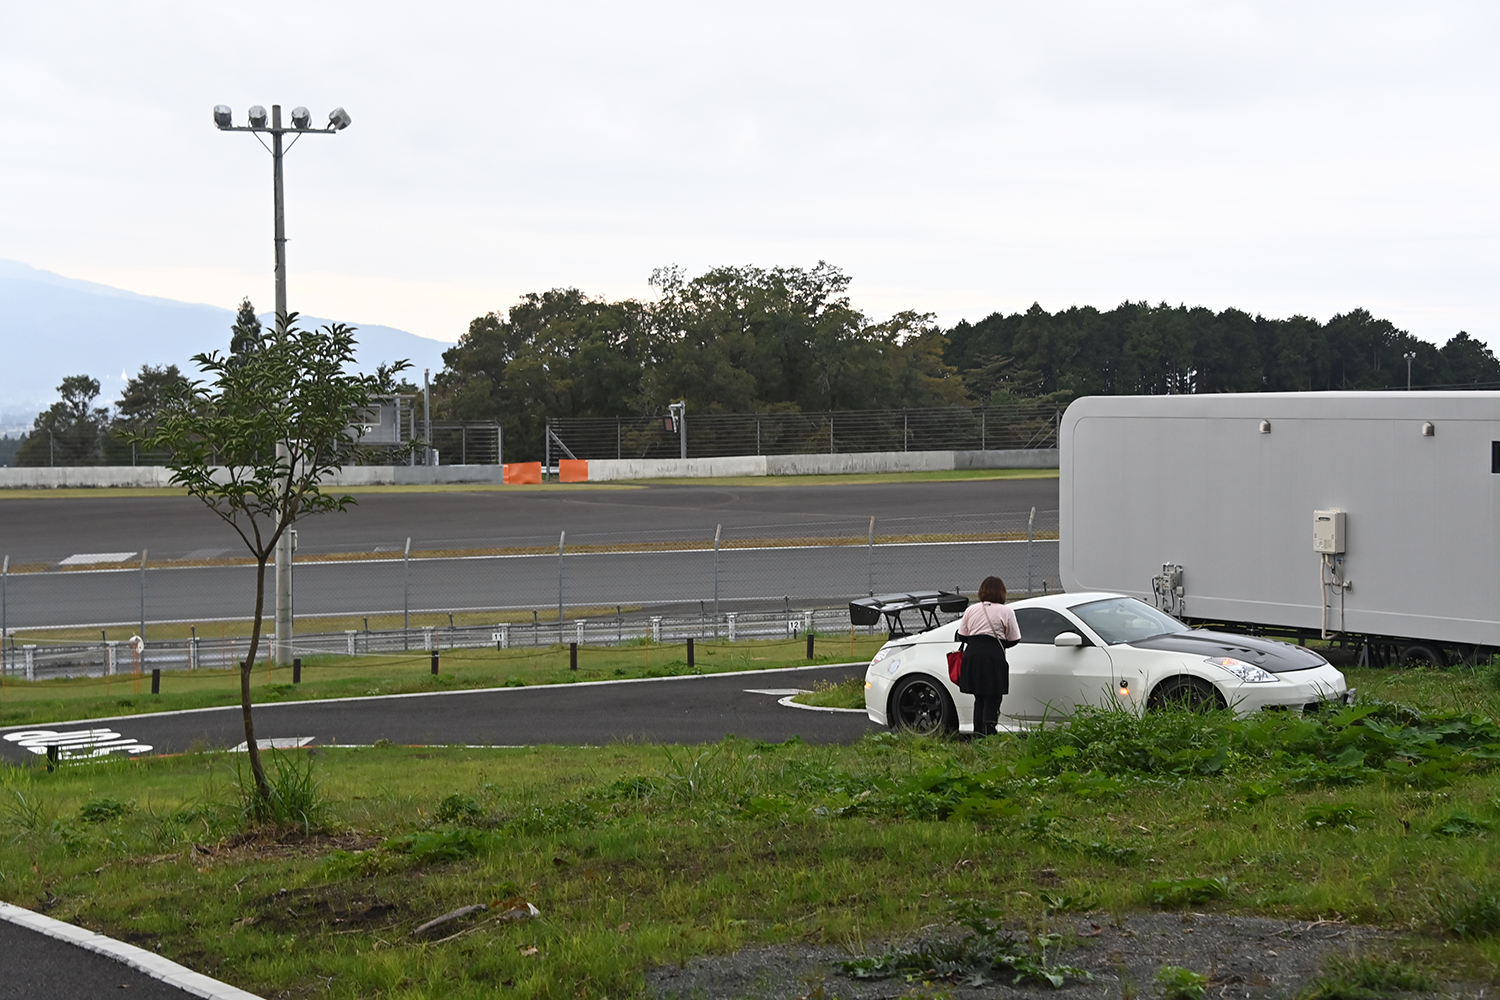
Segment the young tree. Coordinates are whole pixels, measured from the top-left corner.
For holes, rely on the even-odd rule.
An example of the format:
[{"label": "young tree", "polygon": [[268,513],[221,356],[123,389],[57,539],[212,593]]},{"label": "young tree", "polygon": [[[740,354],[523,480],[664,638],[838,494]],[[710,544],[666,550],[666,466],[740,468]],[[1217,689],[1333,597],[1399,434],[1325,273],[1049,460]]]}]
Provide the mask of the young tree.
[{"label": "young tree", "polygon": [[[277,328],[263,337],[256,349],[236,355],[200,354],[193,359],[208,380],[191,382],[172,405],[158,414],[155,432],[142,439],[148,447],[168,451],[173,481],[201,500],[237,533],[256,560],[254,611],[249,651],[241,666],[241,704],[245,737],[259,808],[266,808],[272,798],[255,739],[250,688],[251,670],[257,656],[264,616],[266,568],[278,541],[297,520],[311,514],[343,510],[356,501],[351,496],[323,493],[322,481],[346,462],[356,445],[355,416],[380,389],[376,376],[350,373],[355,361],[353,328],[337,323],[315,331],[296,328],[296,313],[279,318]],[[403,361],[385,373],[387,377],[409,366]]]}]

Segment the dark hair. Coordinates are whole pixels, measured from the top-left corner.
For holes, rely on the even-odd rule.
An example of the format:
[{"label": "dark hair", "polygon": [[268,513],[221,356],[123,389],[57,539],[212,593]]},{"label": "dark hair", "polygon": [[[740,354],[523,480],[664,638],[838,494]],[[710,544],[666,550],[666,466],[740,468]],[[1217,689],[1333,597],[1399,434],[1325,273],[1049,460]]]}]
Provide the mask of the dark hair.
[{"label": "dark hair", "polygon": [[978,590],[979,601],[1004,604],[1006,600],[1006,589],[1002,579],[995,576],[989,576],[984,579]]}]

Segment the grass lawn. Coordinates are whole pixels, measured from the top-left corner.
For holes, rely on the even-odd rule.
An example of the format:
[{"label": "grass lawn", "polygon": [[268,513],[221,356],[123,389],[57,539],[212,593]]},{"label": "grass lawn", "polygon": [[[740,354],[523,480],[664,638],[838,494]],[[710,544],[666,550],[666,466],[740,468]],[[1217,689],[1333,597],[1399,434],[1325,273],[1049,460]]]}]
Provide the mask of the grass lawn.
[{"label": "grass lawn", "polygon": [[[419,648],[406,655],[339,656],[304,658],[301,684],[293,685],[291,667],[257,666],[253,672],[253,696],[258,703],[445,690],[561,683],[635,677],[654,677],[868,660],[884,641],[884,636],[818,637],[813,662],[805,659],[805,639],[695,642],[695,667],[688,669],[685,643],[628,644],[621,646],[579,646],[579,670],[572,672],[566,646],[447,650],[440,652],[440,674],[430,674],[430,655]],[[0,687],[0,727],[239,704],[238,668],[163,672],[160,695],[150,695],[150,676],[87,677],[29,682],[7,679]]]},{"label": "grass lawn", "polygon": [[[582,998],[639,995],[646,967],[762,943],[826,943],[899,968],[902,953],[885,954],[887,940],[979,912],[1035,941],[1072,933],[1083,911],[1100,921],[1151,908],[1373,923],[1400,932],[1382,955],[1410,974],[1490,984],[1500,970],[1500,728],[1478,719],[1359,705],[1320,717],[1083,713],[1070,728],[974,741],[934,741],[878,733],[852,746],[766,745],[732,738],[714,746],[497,749],[375,747],[298,752],[271,760],[297,824],[253,827],[244,819],[233,756],[218,754],[0,770],[0,898],[122,938],[264,996]],[[889,983],[889,995],[944,996],[956,979],[929,973]],[[412,932],[429,919],[473,903],[486,907],[421,939]],[[507,920],[530,903],[535,919]]]}]

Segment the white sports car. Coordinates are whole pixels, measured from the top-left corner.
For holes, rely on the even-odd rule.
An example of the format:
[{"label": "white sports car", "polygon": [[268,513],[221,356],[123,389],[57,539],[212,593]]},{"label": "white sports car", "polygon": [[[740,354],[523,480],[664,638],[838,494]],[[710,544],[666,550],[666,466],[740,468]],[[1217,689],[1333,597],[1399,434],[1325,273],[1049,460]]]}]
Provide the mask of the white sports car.
[{"label": "white sports car", "polygon": [[[1284,642],[1191,628],[1137,599],[1113,593],[1072,593],[1027,599],[1012,603],[1023,636],[1008,652],[1009,692],[1002,701],[999,729],[1013,731],[1069,716],[1080,703],[1100,706],[1116,703],[1141,710],[1172,704],[1231,707],[1241,715],[1268,709],[1305,711],[1326,700],[1351,701],[1344,675],[1314,651]],[[921,633],[892,638],[873,657],[866,674],[866,707],[872,722],[918,732],[973,731],[973,698],[960,692],[948,678],[946,653],[957,648],[957,620]]]}]

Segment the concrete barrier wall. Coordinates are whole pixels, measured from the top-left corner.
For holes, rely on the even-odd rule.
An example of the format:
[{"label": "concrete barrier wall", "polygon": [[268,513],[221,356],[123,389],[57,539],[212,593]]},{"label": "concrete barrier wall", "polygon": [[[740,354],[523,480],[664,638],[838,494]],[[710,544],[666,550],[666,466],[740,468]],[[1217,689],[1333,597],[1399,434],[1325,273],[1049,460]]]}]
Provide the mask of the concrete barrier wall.
[{"label": "concrete barrier wall", "polygon": [[1059,449],[1013,449],[1007,450],[973,451],[958,451],[953,453],[955,469],[1058,469],[1060,464]]},{"label": "concrete barrier wall", "polygon": [[[941,451],[749,456],[685,459],[589,460],[588,480],[603,481],[744,476],[859,474],[966,469],[1057,468],[1060,460],[1056,449],[993,451]],[[100,467],[0,468],[0,488],[125,487],[170,487],[170,470],[162,467]],[[326,481],[329,487],[388,485],[501,484],[503,467],[497,465],[433,466],[350,466]]]},{"label": "concrete barrier wall", "polygon": [[767,476],[767,458],[763,456],[729,456],[713,458],[665,459],[588,460],[589,481],[601,481],[670,478],[699,478],[729,476]]}]

